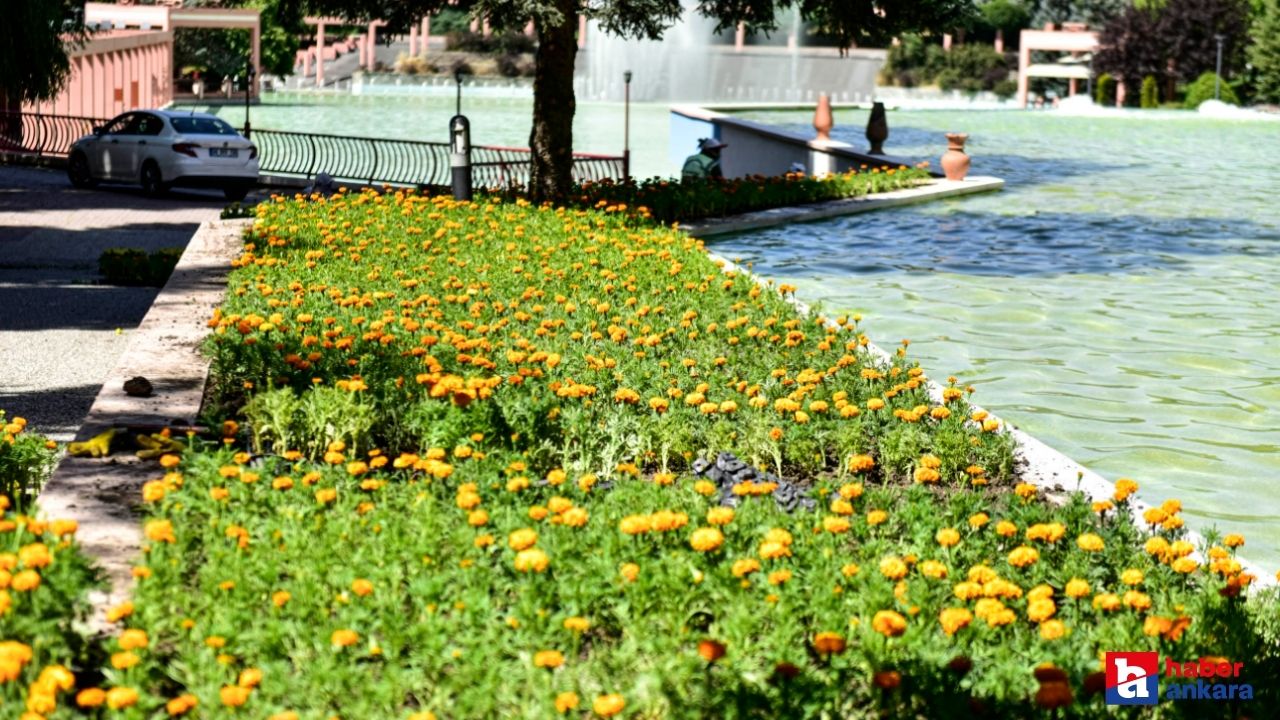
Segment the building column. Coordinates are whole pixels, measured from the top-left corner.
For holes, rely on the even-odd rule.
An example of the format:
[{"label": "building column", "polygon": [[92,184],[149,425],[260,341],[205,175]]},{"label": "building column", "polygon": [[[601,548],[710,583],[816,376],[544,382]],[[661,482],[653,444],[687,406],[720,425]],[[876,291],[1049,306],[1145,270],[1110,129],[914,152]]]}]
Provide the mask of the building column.
[{"label": "building column", "polygon": [[1075,96],[1078,92],[1078,80],[1075,78],[1070,78],[1069,80],[1068,97]]},{"label": "building column", "polygon": [[1115,77],[1116,87],[1116,99],[1115,106],[1118,108],[1123,107],[1126,99],[1127,92],[1124,79],[1120,77]]},{"label": "building column", "polygon": [[579,49],[583,49],[586,47],[587,39],[587,20],[586,16],[580,14],[578,18],[578,26],[577,41]]},{"label": "building column", "polygon": [[1027,105],[1029,85],[1028,70],[1030,62],[1030,46],[1025,42],[1020,42],[1019,55],[1017,89],[1016,102],[1019,108],[1025,108]]},{"label": "building column", "polygon": [[250,94],[255,97],[259,94],[258,89],[260,87],[259,83],[262,76],[261,51],[261,22],[260,17],[255,19],[254,25],[251,31],[251,39],[252,47],[251,64],[255,74],[255,78],[253,82],[248,83],[250,87]]},{"label": "building column", "polygon": [[408,54],[412,57],[417,55],[418,32],[416,23],[410,26],[409,37],[409,47]]},{"label": "building column", "polygon": [[998,53],[1004,53],[1004,44],[1003,29],[997,29],[996,31],[993,49]]},{"label": "building column", "polygon": [[367,42],[368,50],[366,60],[366,67],[368,71],[373,72],[376,66],[376,50],[377,40],[376,29],[379,21],[374,21],[369,23],[367,31]]},{"label": "building column", "polygon": [[325,32],[324,33],[325,24],[321,22],[317,24],[316,43],[315,52],[316,50],[316,87],[319,88],[323,86],[324,76],[323,66],[324,60]]},{"label": "building column", "polygon": [[734,46],[735,52],[740,52],[744,49],[745,43],[745,25],[742,23],[738,23],[735,30],[735,39]]},{"label": "building column", "polygon": [[430,37],[430,16],[424,16],[421,20],[421,26],[420,43],[424,55],[429,50],[428,41]]}]

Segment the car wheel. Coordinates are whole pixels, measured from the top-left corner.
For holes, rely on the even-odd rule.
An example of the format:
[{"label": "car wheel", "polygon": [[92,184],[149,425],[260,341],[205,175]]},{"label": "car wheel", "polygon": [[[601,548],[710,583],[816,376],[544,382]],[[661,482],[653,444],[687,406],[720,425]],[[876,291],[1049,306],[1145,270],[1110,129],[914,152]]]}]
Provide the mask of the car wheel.
[{"label": "car wheel", "polygon": [[243,201],[249,192],[249,188],[245,186],[228,186],[223,189],[224,195],[227,200],[235,202]]},{"label": "car wheel", "polygon": [[94,187],[97,183],[92,174],[87,158],[83,152],[77,152],[70,157],[67,170],[69,179],[74,187],[84,189]]},{"label": "car wheel", "polygon": [[140,181],[143,191],[148,195],[155,197],[161,196],[167,192],[168,186],[163,182],[159,168],[154,162],[149,161],[143,165],[141,170]]}]

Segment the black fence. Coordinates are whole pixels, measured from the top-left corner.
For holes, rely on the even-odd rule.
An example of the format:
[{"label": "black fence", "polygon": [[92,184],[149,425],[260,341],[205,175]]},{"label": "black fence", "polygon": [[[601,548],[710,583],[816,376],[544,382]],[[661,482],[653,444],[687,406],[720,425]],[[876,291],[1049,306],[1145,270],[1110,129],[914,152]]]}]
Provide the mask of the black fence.
[{"label": "black fence", "polygon": [[[259,148],[260,173],[310,179],[324,172],[337,181],[376,184],[385,183],[416,186],[448,186],[451,181],[450,148],[447,143],[372,138],[254,129],[250,139]],[[107,124],[107,119],[23,113],[0,113],[0,151],[42,157],[65,157],[76,139],[92,132],[93,126]],[[531,170],[531,155],[528,149],[482,146],[474,146],[471,152],[473,183],[476,187],[502,189],[527,185]],[[622,157],[574,153],[573,176],[575,180],[621,179],[626,171]]]},{"label": "black fence", "polygon": [[0,112],[0,152],[41,157],[64,157],[69,153],[71,144],[81,137],[91,133],[94,126],[105,124],[106,120],[86,117],[5,112]]}]

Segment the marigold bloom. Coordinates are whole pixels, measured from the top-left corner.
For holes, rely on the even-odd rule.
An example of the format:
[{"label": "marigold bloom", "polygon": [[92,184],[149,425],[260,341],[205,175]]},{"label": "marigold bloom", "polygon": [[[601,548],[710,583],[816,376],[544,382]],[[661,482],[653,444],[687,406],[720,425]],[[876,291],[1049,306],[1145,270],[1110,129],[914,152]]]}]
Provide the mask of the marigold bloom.
[{"label": "marigold bloom", "polygon": [[1183,574],[1188,574],[1195,571],[1199,565],[1195,560],[1189,557],[1182,557],[1174,561],[1170,566],[1174,571]]},{"label": "marigold bloom", "polygon": [[166,710],[170,716],[178,716],[186,713],[198,706],[198,699],[194,694],[186,693],[170,700],[166,704]]},{"label": "marigold bloom", "polygon": [[1244,535],[1233,533],[1231,534],[1227,534],[1223,539],[1223,544],[1230,548],[1235,548],[1243,546],[1245,543]]},{"label": "marigold bloom", "polygon": [[959,532],[953,528],[941,528],[935,535],[935,539],[938,544],[943,547],[951,547],[959,543],[961,538]]},{"label": "marigold bloom", "polygon": [[633,582],[638,578],[640,571],[639,565],[635,563],[625,563],[620,566],[619,572],[626,582]]},{"label": "marigold bloom", "polygon": [[153,520],[146,523],[144,527],[144,534],[147,539],[153,542],[175,543],[176,539],[171,521],[165,520]]},{"label": "marigold bloom", "polygon": [[1142,583],[1144,579],[1144,573],[1140,570],[1131,568],[1122,572],[1120,578],[1123,583],[1127,585],[1135,586]]},{"label": "marigold bloom", "polygon": [[1089,552],[1097,552],[1102,551],[1105,547],[1105,543],[1101,537],[1092,533],[1086,533],[1079,536],[1077,540],[1077,544],[1080,549]]},{"label": "marigold bloom", "polygon": [[222,687],[220,691],[220,700],[223,705],[227,707],[242,707],[247,701],[250,694],[250,689],[236,685]]},{"label": "marigold bloom", "polygon": [[348,647],[357,643],[359,639],[359,635],[355,631],[348,629],[341,629],[333,632],[331,636],[331,644],[338,647]]},{"label": "marigold bloom", "polygon": [[612,717],[621,713],[625,707],[626,703],[622,695],[618,694],[599,695],[593,703],[593,712],[602,717]]},{"label": "marigold bloom", "polygon": [[542,551],[536,548],[531,548],[517,553],[514,562],[515,569],[520,572],[542,572],[549,566],[549,557]]},{"label": "marigold bloom", "polygon": [[149,641],[146,631],[139,629],[126,629],[120,635],[117,641],[120,649],[125,651],[145,648],[149,646]]},{"label": "marigold bloom", "polygon": [[792,572],[787,569],[781,569],[770,572],[767,577],[769,584],[774,585],[781,585],[790,580],[793,576]]},{"label": "marigold bloom", "polygon": [[1046,599],[1036,599],[1029,602],[1027,612],[1028,618],[1033,622],[1040,623],[1052,617],[1056,612],[1056,606],[1052,600]]},{"label": "marigold bloom", "polygon": [[559,713],[564,714],[578,707],[580,703],[580,698],[575,692],[560,692],[555,699],[555,705],[556,709]]},{"label": "marigold bloom", "polygon": [[1025,545],[1017,548],[1010,552],[1007,559],[1010,565],[1015,567],[1022,568],[1032,564],[1039,560],[1039,552],[1034,548]]},{"label": "marigold bloom", "polygon": [[851,528],[851,524],[849,520],[843,517],[835,516],[828,516],[823,518],[822,524],[824,529],[828,532],[834,534],[842,534],[846,532]]},{"label": "marigold bloom", "polygon": [[951,636],[971,623],[973,619],[972,613],[967,608],[945,608],[940,613],[939,620],[945,634]]},{"label": "marigold bloom", "polygon": [[710,552],[719,549],[723,543],[724,537],[720,530],[712,527],[700,528],[694,531],[690,540],[690,544],[693,549],[702,552]]},{"label": "marigold bloom", "polygon": [[625,517],[620,521],[619,526],[620,531],[628,535],[637,535],[649,532],[652,528],[652,524],[650,516],[646,515],[631,515]]},{"label": "marigold bloom", "polygon": [[136,704],[139,698],[139,694],[135,689],[128,687],[115,687],[106,692],[106,702],[108,707],[114,710],[122,709],[130,707]]},{"label": "marigold bloom", "polygon": [[760,562],[753,558],[743,558],[734,562],[731,569],[733,575],[740,578],[760,570],[761,568]]},{"label": "marigold bloom", "polygon": [[904,633],[907,627],[906,619],[900,614],[891,610],[883,610],[878,612],[873,616],[872,625],[874,630],[888,637],[896,637]]},{"label": "marigold bloom", "polygon": [[870,526],[875,526],[884,523],[888,518],[888,513],[882,510],[873,510],[867,513],[867,524]]},{"label": "marigold bloom", "polygon": [[1003,537],[1011,537],[1017,534],[1017,526],[1010,521],[1002,520],[997,523],[995,530],[997,534]]},{"label": "marigold bloom", "polygon": [[587,511],[580,507],[574,507],[567,510],[560,516],[562,524],[569,527],[579,528],[585,526],[589,519],[589,515]]},{"label": "marigold bloom", "polygon": [[839,633],[827,631],[817,633],[813,642],[814,649],[820,654],[829,655],[842,653],[846,648],[846,641]]},{"label": "marigold bloom", "polygon": [[921,574],[927,577],[935,579],[945,579],[948,574],[948,569],[943,563],[932,560],[928,560],[921,563],[919,567]]},{"label": "marigold bloom", "polygon": [[849,458],[848,464],[848,468],[850,472],[858,473],[867,472],[875,467],[875,459],[868,455],[856,454]]},{"label": "marigold bloom", "polygon": [[573,616],[564,620],[563,625],[566,629],[581,633],[589,629],[590,623],[588,619],[578,616]]},{"label": "marigold bloom", "polygon": [[93,708],[98,707],[105,703],[106,699],[106,692],[98,687],[82,689],[76,696],[76,703],[79,707],[86,708]]},{"label": "marigold bloom", "polygon": [[554,669],[559,667],[564,664],[565,659],[562,652],[554,650],[545,650],[535,653],[533,660],[535,667],[550,669]]},{"label": "marigold bloom", "polygon": [[706,520],[710,525],[721,526],[729,524],[735,517],[735,508],[718,506],[708,509],[706,516]]},{"label": "marigold bloom", "polygon": [[508,544],[514,550],[518,551],[523,551],[531,547],[536,544],[538,537],[537,532],[527,527],[511,532],[508,538]]},{"label": "marigold bloom", "polygon": [[879,567],[879,572],[885,577],[891,580],[899,580],[907,575],[908,569],[906,563],[900,558],[896,556],[887,556],[881,560]]},{"label": "marigold bloom", "polygon": [[1064,590],[1065,594],[1069,597],[1075,599],[1081,598],[1090,594],[1091,590],[1089,583],[1083,579],[1077,578],[1073,578],[1066,583]]},{"label": "marigold bloom", "polygon": [[1054,619],[1046,621],[1039,626],[1039,633],[1042,639],[1047,640],[1054,640],[1066,636],[1067,630],[1065,625],[1061,620]]},{"label": "marigold bloom", "polygon": [[366,579],[361,578],[354,581],[351,586],[352,591],[358,596],[364,597],[374,593],[374,587],[373,583]]},{"label": "marigold bloom", "polygon": [[988,524],[990,519],[988,514],[984,512],[980,512],[975,514],[968,519],[968,523],[970,527],[976,530],[981,528]]}]

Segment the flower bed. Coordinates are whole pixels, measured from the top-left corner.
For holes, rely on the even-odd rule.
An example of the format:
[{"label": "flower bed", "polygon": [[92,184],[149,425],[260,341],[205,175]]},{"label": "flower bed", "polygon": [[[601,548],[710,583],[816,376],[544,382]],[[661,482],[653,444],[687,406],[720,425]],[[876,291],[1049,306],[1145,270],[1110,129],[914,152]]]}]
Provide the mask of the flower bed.
[{"label": "flower bed", "polygon": [[[1150,511],[1151,540],[1128,520],[1133,483],[1122,483],[1113,502],[1053,504],[1016,478],[1008,437],[951,381],[935,401],[904,343],[890,363],[869,352],[857,318],[800,318],[783,298],[790,288],[764,289],[748,277],[721,273],[695,240],[661,228],[628,226],[625,215],[369,194],[265,205],[212,326],[216,393],[225,441],[163,460],[170,471],[145,487],[147,548],[132,606],[114,613],[122,627],[102,692],[85,701],[120,705],[135,716],[199,714],[203,717],[689,717],[958,716],[1027,717],[1049,708],[1087,718],[1101,713],[1099,652],[1154,649],[1189,660],[1208,654],[1243,660],[1261,698],[1277,668],[1275,622],[1255,618],[1275,606],[1243,601],[1237,537],[1222,538],[1199,562],[1184,539],[1176,501]],[[714,472],[694,461],[727,451],[786,480],[744,473],[724,456]],[[808,510],[791,482],[817,503]]]},{"label": "flower bed", "polygon": [[8,494],[0,494],[0,710],[5,716],[33,720],[38,717],[67,717],[59,712],[75,706],[70,697],[77,683],[76,672],[96,673],[96,659],[80,625],[87,614],[87,593],[98,584],[97,576],[73,540],[78,527],[74,521],[56,520],[46,523],[18,510],[30,511],[28,492],[40,487],[52,464],[53,450],[49,441],[26,430],[26,422],[17,417],[6,420],[0,411],[0,485]]},{"label": "flower bed", "polygon": [[914,187],[928,181],[927,162],[918,167],[877,168],[820,176],[791,173],[779,176],[726,179],[690,179],[675,181],[657,177],[642,181],[616,182],[612,180],[582,183],[569,194],[582,206],[601,208],[620,204],[638,210],[641,214],[666,224],[739,214],[760,210],[862,196]]}]

